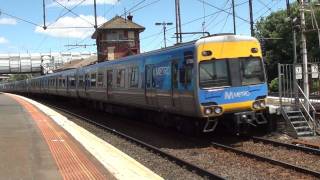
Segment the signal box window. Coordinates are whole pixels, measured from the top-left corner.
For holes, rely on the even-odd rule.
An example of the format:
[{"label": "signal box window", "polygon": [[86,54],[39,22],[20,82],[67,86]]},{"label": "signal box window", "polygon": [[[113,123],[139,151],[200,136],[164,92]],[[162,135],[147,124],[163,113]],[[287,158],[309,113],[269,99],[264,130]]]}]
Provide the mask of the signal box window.
[{"label": "signal box window", "polygon": [[130,82],[130,87],[138,87],[139,77],[139,68],[137,67],[133,67],[129,69],[131,70],[129,72]]},{"label": "signal box window", "polygon": [[95,74],[91,74],[91,87],[96,87],[96,74],[94,73]]}]

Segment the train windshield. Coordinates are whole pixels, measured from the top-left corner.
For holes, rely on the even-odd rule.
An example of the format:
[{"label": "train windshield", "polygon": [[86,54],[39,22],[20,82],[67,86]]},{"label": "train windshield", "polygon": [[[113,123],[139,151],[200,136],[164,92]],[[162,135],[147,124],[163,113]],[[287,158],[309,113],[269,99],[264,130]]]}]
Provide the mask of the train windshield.
[{"label": "train windshield", "polygon": [[230,80],[228,70],[227,60],[214,60],[210,61],[207,61],[200,63],[200,67],[199,65],[200,71],[200,87],[204,88],[215,87],[226,86],[230,86]]},{"label": "train windshield", "polygon": [[201,62],[199,66],[200,76],[200,88],[209,88],[231,86],[243,86],[248,85],[259,84],[265,82],[264,70],[263,69],[262,61],[260,58],[253,57],[241,58],[225,59],[205,61]]},{"label": "train windshield", "polygon": [[241,61],[241,75],[242,85],[250,85],[262,83],[266,80],[265,79],[264,72],[261,59],[259,58],[249,57],[251,58],[242,58]]}]

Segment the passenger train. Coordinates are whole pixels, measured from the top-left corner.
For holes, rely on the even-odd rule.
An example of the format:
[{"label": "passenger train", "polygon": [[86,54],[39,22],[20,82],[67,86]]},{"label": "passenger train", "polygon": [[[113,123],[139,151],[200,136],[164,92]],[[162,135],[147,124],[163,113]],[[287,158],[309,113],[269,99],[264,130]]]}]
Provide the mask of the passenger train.
[{"label": "passenger train", "polygon": [[234,125],[238,130],[242,125],[267,123],[264,113],[266,108],[267,85],[265,72],[260,45],[257,39],[247,36],[224,34],[205,37],[198,40],[136,55],[126,57],[116,60],[103,62],[88,66],[54,73],[21,81],[1,84],[0,91],[6,92],[39,94],[65,96],[93,102],[104,110],[116,107],[141,111],[147,111],[162,118],[155,120],[165,124],[170,124],[179,128],[192,126],[203,132],[210,132],[214,130],[219,121],[228,121],[225,117],[231,118]]}]

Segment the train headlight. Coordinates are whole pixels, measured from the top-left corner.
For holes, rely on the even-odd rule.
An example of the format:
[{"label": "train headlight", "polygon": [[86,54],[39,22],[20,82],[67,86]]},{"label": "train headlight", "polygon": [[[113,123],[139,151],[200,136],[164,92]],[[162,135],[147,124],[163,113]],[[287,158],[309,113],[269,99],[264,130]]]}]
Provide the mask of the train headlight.
[{"label": "train headlight", "polygon": [[259,101],[255,101],[253,104],[253,108],[255,109],[259,109],[260,107],[260,102]]},{"label": "train headlight", "polygon": [[220,107],[215,107],[214,109],[214,113],[217,114],[223,113],[222,112],[222,108]]},{"label": "train headlight", "polygon": [[205,114],[208,115],[212,113],[212,109],[210,108],[205,108],[204,111]]},{"label": "train headlight", "polygon": [[261,103],[260,104],[261,108],[265,108],[266,106],[265,101],[263,100],[259,102]]}]

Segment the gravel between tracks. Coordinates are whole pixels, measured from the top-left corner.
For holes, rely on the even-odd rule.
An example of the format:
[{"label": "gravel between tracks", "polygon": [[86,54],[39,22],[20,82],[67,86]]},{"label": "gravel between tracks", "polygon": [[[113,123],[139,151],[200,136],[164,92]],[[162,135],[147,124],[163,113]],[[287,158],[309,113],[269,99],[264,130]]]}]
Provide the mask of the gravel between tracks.
[{"label": "gravel between tracks", "polygon": [[[92,133],[101,138],[136,160],[165,179],[179,179],[183,180],[194,179],[203,179],[199,176],[163,158],[162,157],[152,153],[145,149],[132,143],[127,141],[124,139],[95,126],[82,120],[75,118],[71,118],[71,120]],[[66,115],[64,116],[71,117],[61,112],[60,113]]]},{"label": "gravel between tracks", "polygon": [[[73,106],[68,106],[67,110],[73,109],[72,111],[80,115],[88,115],[89,119],[97,120],[97,122],[103,122],[107,125],[120,131],[157,147],[161,147],[162,149],[187,161],[196,164],[201,167],[220,175],[228,179],[309,179],[316,179],[311,176],[306,175],[264,162],[258,161],[223,150],[214,148],[207,144],[202,145],[194,142],[200,141],[202,139],[195,139],[195,141],[190,141],[190,139],[169,131],[139,122],[129,121],[118,117],[114,117],[103,113],[90,112],[90,110],[78,108],[70,108]],[[71,118],[71,120],[90,131],[135,159],[153,171],[166,179],[204,179],[196,175],[165,159],[121,138],[103,130],[91,124],[82,121],[82,120]]]},{"label": "gravel between tracks", "polygon": [[[197,163],[202,167],[210,170],[215,172],[219,172],[220,175],[229,179],[275,179],[279,180],[286,179],[317,179],[313,177],[303,174],[296,172],[277,166],[267,163],[259,161],[242,156],[235,153],[211,147],[199,149],[197,153],[193,149],[189,150],[183,150],[179,151],[175,150],[167,150],[171,153],[177,156],[182,157],[190,162]],[[201,162],[201,164],[198,163]]]},{"label": "gravel between tracks", "polygon": [[242,145],[237,148],[248,152],[249,152],[257,154],[269,158],[278,160],[309,169],[320,172],[320,157],[319,155],[315,155],[311,153],[307,153],[297,150],[292,150],[282,147],[278,147],[267,144],[261,143],[256,143],[252,141],[247,141],[240,144]]}]

